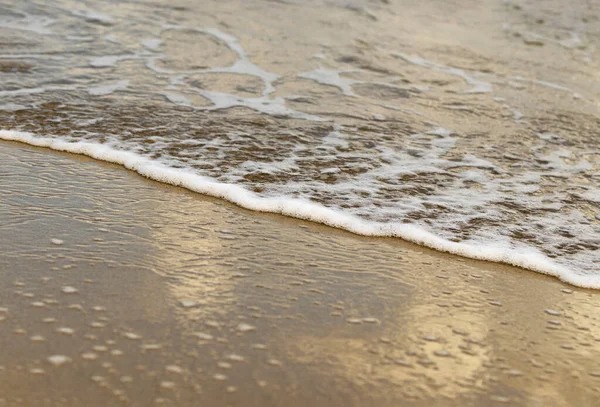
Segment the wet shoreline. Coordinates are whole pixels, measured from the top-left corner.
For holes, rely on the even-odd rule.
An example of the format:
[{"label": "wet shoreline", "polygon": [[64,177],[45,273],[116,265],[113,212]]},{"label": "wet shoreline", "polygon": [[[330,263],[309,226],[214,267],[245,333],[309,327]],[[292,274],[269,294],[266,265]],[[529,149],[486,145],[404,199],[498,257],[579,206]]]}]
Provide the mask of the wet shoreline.
[{"label": "wet shoreline", "polygon": [[393,239],[369,238],[281,216],[255,213],[177,188],[149,181],[114,165],[3,141],[1,226],[2,254],[1,314],[0,405],[104,405],[121,401],[125,405],[194,405],[198,402],[223,405],[475,405],[592,405],[597,398],[599,330],[594,312],[599,302],[593,291],[574,288],[544,276],[506,266],[457,258]]},{"label": "wet shoreline", "polygon": [[597,85],[599,14],[587,1],[572,2],[566,14],[562,2],[507,2],[487,0],[475,6],[464,0],[447,3],[355,1],[247,2],[191,1],[94,4],[61,0],[50,5],[31,0],[2,5],[0,32],[5,38],[0,55],[1,130],[30,131],[36,139],[51,138],[61,143],[89,143],[133,154],[152,163],[216,180],[220,188],[252,191],[237,201],[246,207],[261,208],[266,200],[293,207],[300,201],[316,205],[304,211],[288,210],[287,214],[304,218],[320,209],[319,221],[369,235],[393,234],[443,250],[518,265],[550,274],[580,286],[596,287],[600,284],[595,264],[600,253],[598,179],[600,139],[594,134],[599,125]]}]

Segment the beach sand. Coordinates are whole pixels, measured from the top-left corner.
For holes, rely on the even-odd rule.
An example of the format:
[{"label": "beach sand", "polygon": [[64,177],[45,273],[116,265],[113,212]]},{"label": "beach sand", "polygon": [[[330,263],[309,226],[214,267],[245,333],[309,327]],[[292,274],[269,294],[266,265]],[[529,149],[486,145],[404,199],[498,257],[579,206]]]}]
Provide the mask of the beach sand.
[{"label": "beach sand", "polygon": [[594,291],[576,288],[546,276],[508,266],[459,258],[394,239],[362,237],[324,226],[275,215],[255,213],[221,201],[148,180],[122,168],[83,157],[6,142],[0,143],[0,244],[0,406],[228,406],[592,406],[600,399],[600,331],[597,314],[600,298]]}]

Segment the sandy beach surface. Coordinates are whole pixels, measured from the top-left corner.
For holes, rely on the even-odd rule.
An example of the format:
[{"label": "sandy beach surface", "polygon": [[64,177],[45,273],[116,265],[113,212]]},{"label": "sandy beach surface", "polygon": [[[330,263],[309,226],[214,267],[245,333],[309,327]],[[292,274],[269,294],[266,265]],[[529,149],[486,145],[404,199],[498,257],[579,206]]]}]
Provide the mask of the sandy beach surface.
[{"label": "sandy beach surface", "polygon": [[6,142],[0,144],[1,167],[0,228],[0,406],[228,406],[594,406],[600,398],[600,332],[597,314],[600,298],[592,291],[569,286],[555,279],[513,267],[459,258],[393,239],[369,238],[290,218],[247,211],[230,204],[145,179],[120,167],[82,157]]}]

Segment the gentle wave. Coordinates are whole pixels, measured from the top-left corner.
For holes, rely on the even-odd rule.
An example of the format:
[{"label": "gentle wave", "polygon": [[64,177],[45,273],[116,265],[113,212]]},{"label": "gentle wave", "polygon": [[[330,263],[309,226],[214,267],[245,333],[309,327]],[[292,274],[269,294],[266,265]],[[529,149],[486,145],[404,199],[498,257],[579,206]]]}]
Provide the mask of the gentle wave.
[{"label": "gentle wave", "polygon": [[198,193],[224,199],[247,209],[278,214],[311,221],[346,230],[359,235],[385,237],[396,237],[434,249],[474,259],[505,263],[557,277],[563,281],[577,286],[600,289],[600,277],[592,275],[581,275],[566,267],[557,264],[532,248],[527,250],[507,248],[503,245],[477,245],[453,242],[437,236],[417,226],[398,223],[385,223],[365,220],[355,216],[330,209],[322,205],[301,199],[282,197],[262,197],[240,186],[219,182],[209,177],[201,176],[184,169],[172,168],[132,152],[118,150],[110,146],[89,142],[70,142],[48,137],[41,137],[28,132],[0,130],[0,139],[25,143],[33,146],[44,147],[59,151],[85,155],[98,160],[119,164],[145,177],[161,182],[185,188]]}]

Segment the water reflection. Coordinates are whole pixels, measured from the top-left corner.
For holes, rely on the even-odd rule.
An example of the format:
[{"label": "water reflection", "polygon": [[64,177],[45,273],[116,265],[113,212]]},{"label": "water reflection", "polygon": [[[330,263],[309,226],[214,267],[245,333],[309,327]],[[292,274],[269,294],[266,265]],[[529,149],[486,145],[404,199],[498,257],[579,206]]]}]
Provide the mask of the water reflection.
[{"label": "water reflection", "polygon": [[[0,360],[1,389],[7,400],[51,397],[45,389],[54,388],[55,403],[69,405],[60,395],[86,396],[73,388],[75,382],[87,390],[89,381],[102,384],[93,391],[99,403],[121,398],[126,402],[152,403],[170,400],[181,405],[192,405],[195,398],[246,405],[343,405],[466,405],[487,405],[506,402],[519,405],[590,405],[597,395],[598,323],[593,311],[598,304],[594,293],[570,288],[552,279],[507,267],[467,261],[388,239],[367,239],[316,225],[246,211],[170,187],[148,182],[114,167],[62,155],[39,154],[33,149],[2,143],[2,154],[9,159],[10,176],[5,178],[0,232],[8,246],[1,257],[4,272],[2,288],[2,338],[6,350]],[[58,372],[44,360],[51,354],[65,354],[73,361]],[[20,202],[34,199],[36,195],[65,197],[24,206]],[[60,292],[62,285],[76,286],[80,291],[72,297]],[[37,334],[47,338],[42,348],[29,338]],[[59,327],[71,327],[76,333],[71,336],[55,332]],[[25,274],[20,261],[25,252],[31,261]],[[53,247],[49,238],[59,236],[66,243]],[[91,361],[81,356],[90,352],[98,356]],[[43,233],[33,226],[37,223],[46,225]],[[43,323],[44,317],[57,319],[55,323]],[[30,305],[38,300],[43,308]]]}]

